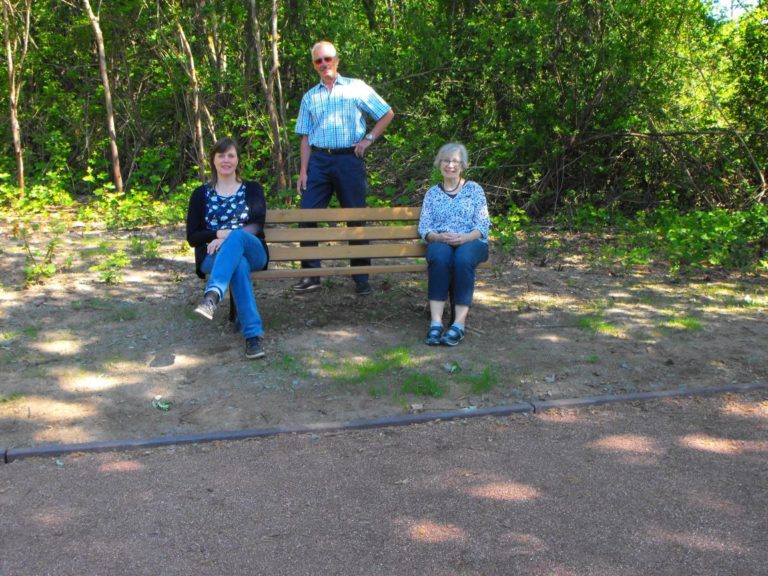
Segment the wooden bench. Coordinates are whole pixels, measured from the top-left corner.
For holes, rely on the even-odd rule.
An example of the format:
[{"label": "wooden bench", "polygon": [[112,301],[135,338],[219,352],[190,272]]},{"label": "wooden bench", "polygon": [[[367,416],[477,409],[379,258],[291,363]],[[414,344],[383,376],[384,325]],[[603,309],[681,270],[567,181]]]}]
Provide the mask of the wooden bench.
[{"label": "wooden bench", "polygon": [[[313,276],[322,277],[361,274],[375,274],[393,272],[426,272],[426,245],[420,240],[417,228],[421,207],[393,207],[386,208],[279,209],[267,211],[265,233],[270,253],[270,269],[252,273],[255,279],[290,278]],[[289,262],[297,264],[303,260],[324,260],[323,268],[308,270],[297,266],[287,267],[280,265]],[[353,258],[369,258],[373,260],[370,266],[351,267],[349,260]],[[300,228],[290,225],[299,223],[314,223],[321,226],[316,228]],[[317,241],[319,246],[299,246],[302,241]],[[349,241],[370,241],[368,245],[350,245]],[[369,223],[364,226],[350,226],[349,223]]]},{"label": "wooden bench", "polygon": [[[368,208],[294,209],[267,210],[265,226],[265,237],[269,245],[270,263],[269,269],[252,273],[253,278],[262,280],[311,276],[326,277],[343,275],[417,272],[426,273],[426,245],[418,235],[418,223],[421,207],[390,207]],[[300,268],[300,261],[314,259],[323,260],[323,267],[310,270]],[[370,266],[351,266],[349,260],[354,258],[371,258]],[[300,228],[294,225],[301,223],[318,223],[318,228]],[[299,246],[302,241],[317,241],[319,246]],[[452,296],[450,302],[451,323],[455,315]],[[369,241],[364,245],[350,245],[349,241]],[[230,319],[234,318],[234,302],[230,303]],[[364,226],[348,225],[361,222],[368,224]],[[480,267],[489,267],[489,262],[484,262]]]}]

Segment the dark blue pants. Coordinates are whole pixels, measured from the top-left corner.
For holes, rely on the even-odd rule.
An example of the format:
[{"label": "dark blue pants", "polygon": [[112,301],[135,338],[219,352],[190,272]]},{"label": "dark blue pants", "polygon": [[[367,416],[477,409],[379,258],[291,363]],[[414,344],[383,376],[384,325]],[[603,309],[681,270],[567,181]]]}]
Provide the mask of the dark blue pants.
[{"label": "dark blue pants", "polygon": [[[334,192],[342,208],[366,207],[367,177],[364,161],[353,154],[345,154],[333,155],[313,150],[310,157],[307,175],[307,188],[302,194],[300,208],[327,208]],[[311,277],[311,269],[320,267],[320,260],[302,261],[302,268],[306,268]],[[370,266],[370,259],[352,259],[351,266]],[[352,275],[356,282],[367,281],[368,275]],[[302,242],[301,246],[316,246],[318,242]],[[316,227],[316,224],[302,223],[301,227]],[[367,241],[351,241],[350,244],[367,244]],[[364,225],[364,223],[349,222],[350,226]]]},{"label": "dark blue pants", "polygon": [[488,259],[488,244],[479,240],[475,240],[455,247],[441,242],[429,243],[427,249],[428,275],[428,299],[443,302],[447,300],[452,280],[454,289],[453,296],[454,305],[472,305],[475,280],[475,271],[477,266]]}]

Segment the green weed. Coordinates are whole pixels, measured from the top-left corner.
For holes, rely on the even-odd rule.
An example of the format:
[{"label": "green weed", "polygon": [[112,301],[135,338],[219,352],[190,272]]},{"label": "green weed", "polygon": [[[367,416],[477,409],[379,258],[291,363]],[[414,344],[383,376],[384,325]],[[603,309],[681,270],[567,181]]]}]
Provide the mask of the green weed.
[{"label": "green weed", "polygon": [[52,239],[48,242],[45,253],[41,253],[31,247],[28,241],[28,237],[25,232],[22,238],[26,252],[26,256],[24,268],[25,286],[29,286],[33,284],[42,283],[45,279],[53,277],[57,271],[55,263],[53,261],[55,250],[60,241],[57,237]]},{"label": "green weed", "polygon": [[130,260],[126,253],[122,250],[117,250],[111,254],[102,262],[90,268],[92,270],[98,271],[100,280],[106,284],[115,285],[120,284],[123,279],[123,269],[130,264]]},{"label": "green weed", "polygon": [[495,387],[498,383],[498,379],[494,371],[490,366],[486,366],[480,374],[462,376],[461,380],[468,384],[469,390],[472,394],[485,394]]},{"label": "green weed", "polygon": [[130,249],[132,254],[138,257],[149,259],[154,259],[159,257],[159,251],[161,244],[159,240],[155,239],[148,239],[137,236],[132,236],[130,240],[131,244],[131,248]]},{"label": "green weed", "polygon": [[444,387],[432,377],[426,374],[418,373],[411,373],[406,376],[401,387],[401,391],[407,394],[411,394],[419,396],[427,396],[437,398],[441,397],[445,392]]}]

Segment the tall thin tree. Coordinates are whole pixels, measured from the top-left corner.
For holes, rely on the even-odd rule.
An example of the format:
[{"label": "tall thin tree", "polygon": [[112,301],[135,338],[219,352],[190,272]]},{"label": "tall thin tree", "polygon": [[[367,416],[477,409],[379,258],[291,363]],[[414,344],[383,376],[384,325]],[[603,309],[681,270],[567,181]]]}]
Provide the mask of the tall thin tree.
[{"label": "tall thin tree", "polygon": [[4,35],[9,87],[9,116],[17,166],[17,186],[23,195],[25,187],[25,179],[23,149],[21,134],[21,129],[18,117],[18,108],[21,91],[22,82],[19,78],[23,69],[29,44],[31,11],[31,0],[26,0],[24,6],[24,13],[19,17],[17,13],[18,6],[22,3],[12,4],[10,0],[2,0],[2,11],[4,26]]},{"label": "tall thin tree", "polygon": [[109,136],[114,184],[118,192],[123,192],[123,185],[117,141],[111,91],[107,67],[106,56],[103,36],[98,16],[93,12],[89,0],[82,0],[93,29],[97,47],[100,72],[104,91],[108,132]]},{"label": "tall thin tree", "polygon": [[192,116],[191,121],[193,128],[198,168],[200,179],[204,181],[206,177],[205,162],[205,149],[203,139],[200,99],[200,90],[196,70],[194,56],[191,47],[181,24],[177,21],[177,30],[181,46],[186,58],[186,63],[184,67],[190,83]]},{"label": "tall thin tree", "polygon": [[254,45],[256,52],[256,62],[262,89],[266,102],[269,119],[272,142],[273,163],[278,189],[288,188],[288,179],[286,167],[286,163],[281,134],[280,116],[275,96],[275,86],[279,79],[278,34],[277,27],[278,0],[272,0],[272,16],[271,20],[272,30],[270,36],[271,46],[271,63],[269,74],[265,73],[263,62],[264,56],[261,34],[261,24],[258,17],[255,0],[249,0],[249,9],[254,37]]}]

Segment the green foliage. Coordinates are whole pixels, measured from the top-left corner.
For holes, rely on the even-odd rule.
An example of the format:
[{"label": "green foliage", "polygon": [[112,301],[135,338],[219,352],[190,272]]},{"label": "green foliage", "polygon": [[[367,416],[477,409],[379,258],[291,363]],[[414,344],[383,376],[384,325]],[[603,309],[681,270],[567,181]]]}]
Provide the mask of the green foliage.
[{"label": "green foliage", "polygon": [[[768,114],[766,6],[761,3],[732,25],[712,17],[701,0],[616,0],[612,2],[365,2],[342,0],[317,6],[305,0],[278,4],[279,83],[285,108],[279,111],[286,168],[292,177],[298,172],[298,138],[292,133],[301,96],[317,79],[309,61],[308,48],[318,38],[332,38],[340,50],[342,75],[366,79],[394,106],[397,118],[368,156],[371,205],[417,204],[434,175],[430,160],[445,141],[465,141],[471,154],[471,177],[487,188],[499,245],[511,250],[528,215],[538,217],[572,211],[574,206],[609,206],[610,217],[668,205],[685,211],[727,207],[741,210],[759,197],[768,145],[765,137]],[[232,134],[244,144],[243,174],[266,185],[269,207],[297,205],[293,183],[276,178],[270,124],[253,45],[253,22],[243,1],[150,3],[145,0],[123,0],[98,6],[115,106],[118,147],[126,190],[118,195],[112,185],[109,137],[91,27],[78,2],[38,0],[32,3],[33,40],[21,75],[20,120],[28,181],[23,196],[12,187],[15,164],[9,130],[5,132],[0,159],[0,206],[36,214],[77,202],[79,217],[87,222],[104,218],[112,228],[180,222],[198,175],[192,116],[192,89],[176,26],[183,28],[194,56],[206,148],[216,135]],[[573,213],[572,217],[597,228],[604,214]],[[0,109],[9,109],[7,75],[0,75]],[[255,3],[260,22],[269,22],[270,5]],[[262,48],[268,56],[270,33],[262,29]]]},{"label": "green foliage", "polygon": [[99,277],[101,281],[107,284],[115,285],[120,284],[123,280],[123,269],[130,264],[130,259],[124,250],[116,250],[108,255],[103,261],[89,269],[99,271]]},{"label": "green foliage", "polygon": [[497,243],[506,251],[511,251],[517,246],[517,234],[531,222],[524,210],[514,205],[507,208],[505,212],[491,217],[493,241]]},{"label": "green foliage", "polygon": [[[670,207],[664,207],[654,211],[637,213],[633,218],[604,218],[573,219],[568,222],[578,230],[581,225],[587,232],[610,230],[612,236],[606,237],[595,257],[598,262],[612,268],[630,269],[655,263],[665,263],[676,273],[714,269],[753,271],[765,270],[768,266],[766,255],[768,232],[768,206],[757,204],[746,210],[740,211],[720,209],[705,211],[696,210],[684,213]],[[582,213],[592,213],[585,209]]]},{"label": "green foliage", "polygon": [[159,257],[159,249],[161,245],[160,240],[149,238],[151,239],[144,238],[137,236],[132,236],[130,240],[131,244],[131,253],[136,256],[151,259]]}]

